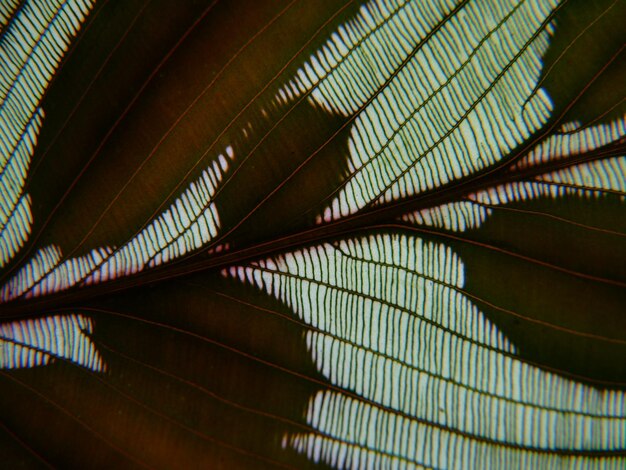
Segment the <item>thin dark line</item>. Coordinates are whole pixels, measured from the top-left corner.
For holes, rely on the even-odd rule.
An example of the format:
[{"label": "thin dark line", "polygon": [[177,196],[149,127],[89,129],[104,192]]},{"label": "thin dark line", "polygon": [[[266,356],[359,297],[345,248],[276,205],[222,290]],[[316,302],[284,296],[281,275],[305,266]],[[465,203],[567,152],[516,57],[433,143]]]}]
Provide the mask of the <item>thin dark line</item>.
[{"label": "thin dark line", "polygon": [[587,191],[592,192],[605,193],[620,196],[626,196],[626,192],[624,191],[606,188],[600,188],[572,183],[544,180],[537,178],[532,183],[559,187],[564,188]]}]

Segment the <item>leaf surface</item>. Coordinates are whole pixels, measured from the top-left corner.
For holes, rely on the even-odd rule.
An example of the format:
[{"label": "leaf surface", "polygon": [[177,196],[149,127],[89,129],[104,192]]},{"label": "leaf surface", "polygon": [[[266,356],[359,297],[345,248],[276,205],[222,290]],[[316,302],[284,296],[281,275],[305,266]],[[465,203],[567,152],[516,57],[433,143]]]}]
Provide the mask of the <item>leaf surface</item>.
[{"label": "leaf surface", "polygon": [[[65,466],[380,467],[490,467],[559,466],[622,467],[626,450],[625,384],[626,326],[623,316],[626,283],[624,54],[624,5],[617,1],[423,2],[186,2],[164,6],[155,2],[8,2],[0,8],[2,52],[2,197],[1,201],[0,448],[15,464]],[[40,26],[28,27],[30,13]]]}]

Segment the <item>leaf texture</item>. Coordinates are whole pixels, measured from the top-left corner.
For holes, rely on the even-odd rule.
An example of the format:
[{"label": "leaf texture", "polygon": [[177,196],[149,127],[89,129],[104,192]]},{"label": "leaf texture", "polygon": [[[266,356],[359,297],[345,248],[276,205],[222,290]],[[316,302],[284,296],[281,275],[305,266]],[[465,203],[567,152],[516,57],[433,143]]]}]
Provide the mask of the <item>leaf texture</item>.
[{"label": "leaf texture", "polygon": [[[304,89],[316,86],[312,98],[327,108],[348,114],[359,111],[351,132],[350,147],[351,159],[349,169],[352,175],[324,213],[324,220],[331,220],[354,213],[368,204],[379,199],[388,201],[422,192],[471,174],[499,161],[541,127],[549,118],[551,107],[549,97],[542,89],[534,90],[541,72],[540,58],[548,46],[550,12],[556,5],[528,1],[517,4],[473,2],[453,12],[454,5],[423,5],[412,3],[394,9],[382,1],[369,3],[351,25],[347,25],[306,67],[295,82]],[[324,58],[337,50],[350,57],[337,67],[337,57],[329,63]]]},{"label": "leaf texture", "polygon": [[[44,113],[39,105],[47,86],[60,62],[69,42],[76,33],[92,5],[91,1],[52,2],[28,3],[2,32],[0,47],[0,57],[3,64],[0,86],[0,100],[2,104],[0,110],[0,218],[0,268],[6,265],[26,241],[31,228],[32,219],[29,195],[22,192]],[[3,25],[17,6],[6,3],[0,16]]]},{"label": "leaf texture", "polygon": [[576,451],[606,451],[625,447],[624,393],[593,389],[524,363],[515,357],[515,349],[463,294],[464,268],[460,259],[448,248],[416,238],[396,235],[378,235],[314,247],[226,272],[252,284],[285,302],[301,318],[314,329],[307,334],[307,343],[318,369],[334,384],[358,395],[360,399],[331,392],[319,392],[310,402],[307,419],[320,434],[287,436],[284,441],[312,457],[338,467],[385,466],[407,463],[429,467],[462,467],[465,460],[481,468],[496,463],[508,467],[567,465],[622,466],[622,459],[599,461],[591,456],[576,456]]},{"label": "leaf texture", "polygon": [[88,336],[92,332],[93,325],[90,319],[81,315],[62,315],[2,325],[0,332],[0,342],[2,346],[2,357],[1,368],[10,368],[31,367],[49,364],[55,358],[66,358],[80,365],[99,372],[104,371],[104,365],[102,359],[95,349]]},{"label": "leaf texture", "polygon": [[626,329],[625,118],[623,4],[613,0],[367,1],[191,2],[29,1],[0,4],[0,398],[0,454],[8,466],[274,468],[622,468],[626,453]]},{"label": "leaf texture", "polygon": [[[146,267],[156,266],[200,248],[217,235],[220,224],[216,207],[211,201],[222,175],[228,168],[228,159],[221,153],[209,168],[205,169],[199,179],[191,184],[187,190],[167,209],[131,240],[120,248],[105,247],[92,250],[88,255],[63,261],[60,248],[53,245],[39,250],[31,262],[15,274],[2,288],[1,295],[4,300],[10,300],[23,296],[27,297],[39,296],[61,291],[79,284],[87,285],[102,282],[142,271]],[[233,156],[232,147],[228,147],[225,153],[231,160]]]},{"label": "leaf texture", "polygon": [[565,169],[539,175],[531,180],[511,183],[495,186],[487,190],[467,195],[468,201],[456,202],[404,215],[402,219],[408,222],[461,232],[471,228],[478,228],[493,211],[492,206],[535,199],[543,197],[555,199],[565,196],[588,197],[600,197],[607,194],[616,195],[622,198],[626,195],[626,180],[619,177],[626,172],[626,157],[615,157],[578,165],[570,166]]}]

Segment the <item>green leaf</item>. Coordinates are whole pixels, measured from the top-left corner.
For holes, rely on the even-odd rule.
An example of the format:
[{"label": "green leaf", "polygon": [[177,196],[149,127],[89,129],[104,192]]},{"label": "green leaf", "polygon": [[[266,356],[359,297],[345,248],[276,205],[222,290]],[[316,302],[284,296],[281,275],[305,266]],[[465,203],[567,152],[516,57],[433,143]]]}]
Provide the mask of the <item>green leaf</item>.
[{"label": "green leaf", "polygon": [[626,455],[626,293],[625,154],[624,5],[618,1],[541,0],[507,1],[235,2],[120,2],[67,0],[29,1],[0,5],[0,188],[0,453],[9,466],[288,467],[622,468]]}]

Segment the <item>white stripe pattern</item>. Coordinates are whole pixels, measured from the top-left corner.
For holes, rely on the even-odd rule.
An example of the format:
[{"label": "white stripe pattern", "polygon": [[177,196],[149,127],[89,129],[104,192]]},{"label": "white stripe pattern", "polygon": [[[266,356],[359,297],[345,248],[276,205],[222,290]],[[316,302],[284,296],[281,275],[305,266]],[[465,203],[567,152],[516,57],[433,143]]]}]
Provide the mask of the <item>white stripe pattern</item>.
[{"label": "white stripe pattern", "polygon": [[230,145],[223,154],[218,155],[209,167],[203,171],[200,177],[181,194],[170,207],[152,221],[137,235],[119,249],[108,247],[96,248],[86,255],[62,261],[60,249],[53,246],[42,249],[0,289],[0,299],[4,301],[23,296],[27,298],[39,296],[67,289],[80,283],[91,284],[102,282],[142,271],[146,268],[159,265],[186,254],[203,246],[216,236],[220,227],[219,214],[212,198],[229,167],[229,160],[234,159],[234,151]]},{"label": "white stripe pattern", "polygon": [[560,159],[572,157],[594,150],[618,140],[626,135],[626,118],[622,117],[609,123],[580,129],[580,123],[574,122],[565,124],[562,129],[562,133],[554,134],[545,139],[516,164],[514,168],[521,169]]},{"label": "white stripe pattern", "polygon": [[408,222],[415,225],[430,226],[450,231],[461,232],[480,227],[485,220],[491,215],[492,209],[481,206],[469,201],[460,201],[446,204],[409,213],[402,216],[401,220]]},{"label": "white stripe pattern", "polygon": [[438,187],[451,181],[474,173],[502,159],[547,121],[553,106],[543,89],[534,90],[541,72],[541,58],[547,48],[552,26],[548,19],[558,2],[542,0],[502,1],[471,1],[454,11],[454,2],[399,2],[376,0],[363,7],[357,17],[340,28],[320,51],[313,56],[280,96],[283,101],[291,95],[311,91],[310,99],[329,110],[347,115],[357,113],[349,141],[349,176],[341,189],[317,221],[331,221],[354,213],[371,203],[394,200]]},{"label": "white stripe pattern", "polygon": [[203,246],[217,235],[220,225],[219,213],[212,199],[234,155],[232,147],[228,146],[224,154],[220,154],[209,167],[204,170],[199,178],[189,186],[175,202],[128,243],[113,253],[101,266],[87,277],[85,281],[88,284],[100,282],[141,271],[147,267],[154,267],[186,254]]},{"label": "white stripe pattern", "polygon": [[0,369],[9,369],[33,367],[46,365],[60,358],[69,360],[79,365],[98,372],[107,370],[103,360],[89,337],[93,327],[92,320],[80,314],[58,315],[29,320],[0,324]]},{"label": "white stripe pattern", "polygon": [[[514,182],[495,186],[487,190],[467,195],[470,200],[489,205],[497,205],[545,197],[556,198],[566,196],[574,196],[590,198],[603,196],[609,192],[617,193],[622,197],[626,196],[626,156],[621,156],[596,160],[539,175],[530,181]],[[551,135],[535,147],[512,168],[519,171],[550,162],[574,157],[612,143],[626,135],[626,118],[620,118],[609,123],[580,129],[580,124],[576,122],[568,123],[562,126],[562,133]],[[463,231],[479,227],[493,211],[489,208],[467,201],[463,201],[421,210],[403,216],[402,220],[418,225],[424,225],[454,231]]]},{"label": "white stripe pattern", "polygon": [[[514,470],[539,469],[620,470],[624,468],[626,460],[623,456],[605,456],[599,457],[540,453],[521,448],[495,446],[489,442],[475,440],[448,430],[439,429],[398,414],[385,411],[360,400],[334,392],[319,392],[309,405],[307,415],[312,422],[319,422],[319,433],[297,434],[283,437],[283,447],[293,447],[317,462],[322,461],[336,468],[351,469],[443,468],[450,469],[501,469]],[[492,410],[482,410],[485,415]]]},{"label": "white stripe pattern", "polygon": [[[0,266],[6,265],[28,239],[32,222],[30,199],[23,191],[31,158],[34,152],[44,112],[39,107],[42,97],[71,40],[76,34],[94,2],[89,0],[43,1],[26,1],[2,33],[0,44],[0,151]],[[4,24],[16,8],[12,1],[0,7],[0,19]]]},{"label": "white stripe pattern", "polygon": [[600,197],[609,193],[615,193],[623,199],[626,195],[626,157],[622,156],[588,162],[538,176],[532,181],[526,181],[503,184],[469,195],[470,199],[481,204],[496,205],[542,197],[556,198],[566,196],[574,196],[592,198]]},{"label": "white stripe pattern", "polygon": [[460,259],[446,246],[403,235],[381,235],[317,246],[227,270],[222,273],[250,283],[285,303],[295,314],[311,327],[305,337],[317,369],[333,384],[361,398],[354,398],[339,392],[321,392],[312,400],[306,420],[317,432],[286,437],[285,443],[331,465],[356,467],[366,458],[370,466],[392,466],[396,460],[438,467],[461,468],[474,461],[476,468],[485,468],[494,463],[503,468],[594,463],[594,458],[575,454],[580,451],[626,450],[626,398],[623,392],[597,389],[543,370],[516,357],[515,349],[463,293],[464,269]]}]

